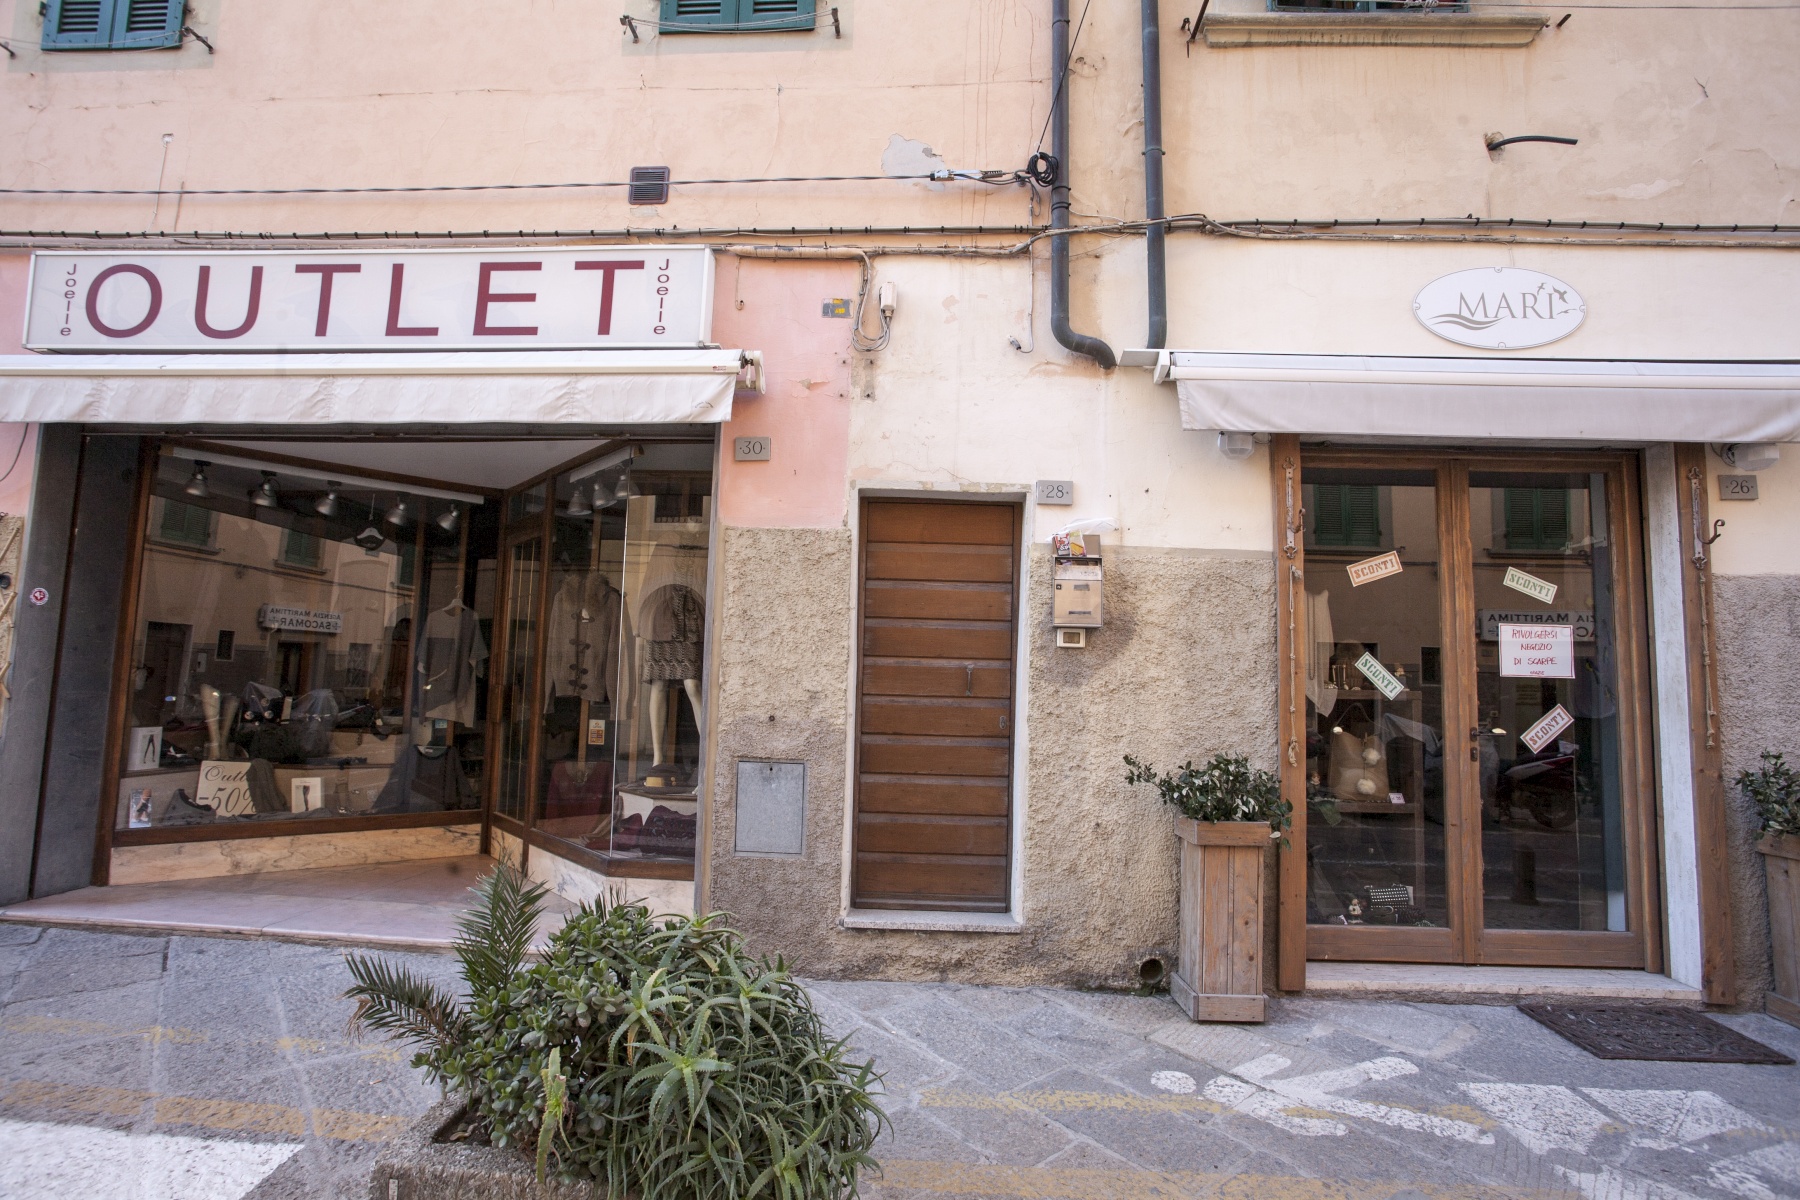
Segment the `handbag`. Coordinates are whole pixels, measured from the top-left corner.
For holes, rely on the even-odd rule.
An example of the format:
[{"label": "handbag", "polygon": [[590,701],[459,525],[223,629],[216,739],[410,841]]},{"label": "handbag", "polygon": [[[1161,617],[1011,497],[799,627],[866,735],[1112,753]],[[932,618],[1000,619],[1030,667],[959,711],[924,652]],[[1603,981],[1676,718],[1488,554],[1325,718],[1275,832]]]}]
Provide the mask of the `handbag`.
[{"label": "handbag", "polygon": [[1360,737],[1342,729],[1332,734],[1330,768],[1331,792],[1341,800],[1352,802],[1373,802],[1386,799],[1389,789],[1389,780],[1385,746],[1373,732]]}]

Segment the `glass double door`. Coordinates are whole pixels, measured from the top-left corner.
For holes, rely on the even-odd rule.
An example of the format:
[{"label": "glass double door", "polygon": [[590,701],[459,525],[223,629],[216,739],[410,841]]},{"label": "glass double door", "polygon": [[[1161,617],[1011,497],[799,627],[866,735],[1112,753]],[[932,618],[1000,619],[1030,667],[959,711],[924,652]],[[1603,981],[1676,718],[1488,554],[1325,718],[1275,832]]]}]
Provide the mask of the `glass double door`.
[{"label": "glass double door", "polygon": [[1647,761],[1646,675],[1634,476],[1626,458],[1587,456],[1465,459],[1321,451],[1302,458],[1304,620],[1299,670],[1306,708],[1305,811],[1307,951],[1315,959],[1644,967],[1655,965],[1658,923],[1652,888],[1653,779]]}]

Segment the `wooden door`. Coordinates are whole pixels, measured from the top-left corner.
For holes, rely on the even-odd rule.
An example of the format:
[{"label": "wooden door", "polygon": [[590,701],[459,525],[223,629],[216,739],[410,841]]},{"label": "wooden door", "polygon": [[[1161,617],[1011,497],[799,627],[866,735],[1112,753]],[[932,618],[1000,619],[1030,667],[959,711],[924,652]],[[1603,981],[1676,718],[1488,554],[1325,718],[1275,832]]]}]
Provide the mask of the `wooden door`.
[{"label": "wooden door", "polygon": [[1010,812],[1020,513],[1017,505],[951,501],[867,500],[863,512],[858,734],[852,896],[855,907],[1005,912],[1009,907]]},{"label": "wooden door", "polygon": [[1289,662],[1289,693],[1306,706],[1298,836],[1305,844],[1306,947],[1309,958],[1654,968],[1660,959],[1654,852],[1654,784],[1650,766],[1641,561],[1633,464],[1617,455],[1558,454],[1460,457],[1319,451],[1306,454],[1303,470],[1304,552],[1297,556],[1303,589],[1287,605],[1305,605],[1303,644]]}]

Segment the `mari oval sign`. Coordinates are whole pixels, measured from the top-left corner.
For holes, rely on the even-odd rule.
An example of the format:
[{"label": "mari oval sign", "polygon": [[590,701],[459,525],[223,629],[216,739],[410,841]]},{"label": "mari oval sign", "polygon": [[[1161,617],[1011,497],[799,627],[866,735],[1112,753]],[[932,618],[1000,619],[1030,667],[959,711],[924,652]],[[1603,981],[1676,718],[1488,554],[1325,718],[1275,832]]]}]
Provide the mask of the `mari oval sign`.
[{"label": "mari oval sign", "polygon": [[1519,349],[1544,345],[1572,334],[1585,319],[1585,301],[1572,287],[1552,276],[1526,268],[1492,267],[1461,271],[1435,279],[1419,292],[1413,305],[1416,317],[1429,331],[1458,344],[1487,349]]}]

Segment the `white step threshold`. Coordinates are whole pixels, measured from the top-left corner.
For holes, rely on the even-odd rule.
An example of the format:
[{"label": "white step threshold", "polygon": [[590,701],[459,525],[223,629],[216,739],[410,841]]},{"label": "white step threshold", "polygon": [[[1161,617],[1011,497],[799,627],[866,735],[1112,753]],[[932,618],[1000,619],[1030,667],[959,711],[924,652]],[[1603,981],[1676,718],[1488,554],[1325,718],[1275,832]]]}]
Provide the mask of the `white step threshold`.
[{"label": "white step threshold", "polygon": [[1447,1002],[1511,1003],[1534,999],[1622,1000],[1702,1005],[1702,992],[1662,974],[1637,970],[1424,964],[1315,962],[1308,962],[1305,993],[1308,997],[1355,999],[1390,998],[1431,999]]}]

